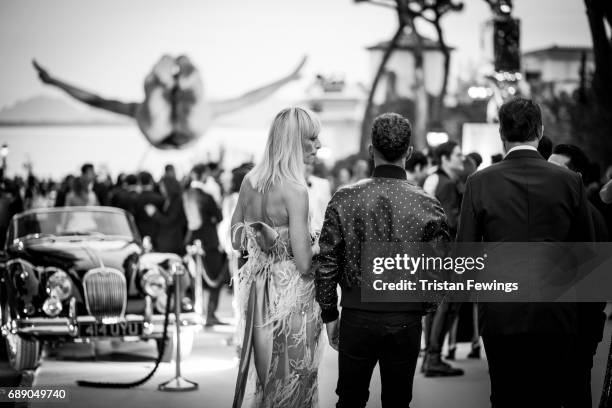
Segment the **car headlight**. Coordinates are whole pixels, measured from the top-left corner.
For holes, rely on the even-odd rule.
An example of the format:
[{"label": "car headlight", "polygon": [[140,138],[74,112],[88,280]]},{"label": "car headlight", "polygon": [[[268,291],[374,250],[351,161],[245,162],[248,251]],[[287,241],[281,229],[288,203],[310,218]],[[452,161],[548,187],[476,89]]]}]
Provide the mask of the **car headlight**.
[{"label": "car headlight", "polygon": [[166,279],[164,275],[157,269],[150,269],[142,276],[141,281],[141,286],[145,293],[151,297],[156,298],[165,293],[167,285]]},{"label": "car headlight", "polygon": [[61,313],[63,307],[62,306],[61,300],[54,296],[52,296],[45,300],[45,301],[42,308],[45,313],[49,316],[51,317],[55,317]]},{"label": "car headlight", "polygon": [[55,297],[62,301],[66,299],[71,295],[72,291],[72,282],[70,278],[67,273],[63,271],[56,268],[47,268],[46,271],[55,271],[49,277],[47,281],[46,288],[47,294],[50,296]]}]

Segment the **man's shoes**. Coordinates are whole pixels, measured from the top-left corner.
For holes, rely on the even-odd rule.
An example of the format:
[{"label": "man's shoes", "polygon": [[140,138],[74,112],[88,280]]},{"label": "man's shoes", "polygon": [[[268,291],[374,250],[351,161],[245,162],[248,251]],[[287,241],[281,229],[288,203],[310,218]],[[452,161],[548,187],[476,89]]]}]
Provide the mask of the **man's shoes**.
[{"label": "man's shoes", "polygon": [[449,348],[448,353],[446,357],[447,360],[455,361],[455,357],[456,347],[451,347],[453,348]]},{"label": "man's shoes", "polygon": [[421,373],[423,373],[425,372],[425,368],[427,363],[429,354],[426,351],[423,355],[423,358],[420,370]]},{"label": "man's shoes", "polygon": [[205,327],[212,327],[216,325],[227,325],[228,323],[223,322],[213,315],[214,316],[207,317],[206,320]]},{"label": "man's shoes", "polygon": [[476,346],[478,347],[473,347],[471,351],[467,356],[468,359],[480,359],[480,346]]},{"label": "man's shoes", "polygon": [[442,361],[439,354],[433,354],[428,357],[427,364],[424,365],[424,377],[441,377],[460,376],[464,374],[464,371],[461,369],[453,367],[449,364]]}]

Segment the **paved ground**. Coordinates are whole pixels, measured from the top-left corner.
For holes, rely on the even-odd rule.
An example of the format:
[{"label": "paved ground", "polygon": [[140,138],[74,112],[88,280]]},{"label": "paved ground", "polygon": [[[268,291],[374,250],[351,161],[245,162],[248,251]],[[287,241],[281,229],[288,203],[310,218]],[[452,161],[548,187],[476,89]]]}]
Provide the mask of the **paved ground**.
[{"label": "paved ground", "polygon": [[[223,408],[231,406],[237,363],[234,347],[227,344],[230,327],[218,327],[214,330],[201,332],[197,337],[192,355],[182,366],[184,377],[199,383],[199,391],[183,393],[170,393],[157,391],[157,385],[173,377],[174,364],[163,364],[153,378],[146,384],[134,389],[122,390],[118,389],[108,390],[77,387],[75,381],[81,379],[100,381],[132,381],[145,375],[151,369],[156,353],[154,344],[141,342],[122,345],[116,349],[108,342],[99,345],[94,361],[92,346],[84,345],[65,347],[58,356],[44,359],[41,365],[35,372],[34,385],[60,385],[68,387],[71,395],[71,406],[92,408],[125,407],[192,407]],[[488,407],[489,386],[486,360],[465,360],[469,345],[461,344],[457,354],[459,359],[455,364],[467,371],[464,377],[428,379],[419,374],[415,377],[413,407],[434,408],[452,406],[458,408],[473,408]],[[320,368],[320,408],[334,407],[335,402],[334,391],[337,373],[335,352],[327,347]],[[593,373],[594,400],[598,401],[612,325],[606,327],[605,341],[600,345]],[[372,382],[369,408],[380,407],[380,380],[376,369]],[[22,379],[0,363],[0,381],[5,385]],[[219,316],[228,318],[232,315],[226,298]],[[66,407],[64,403],[45,406]],[[46,405],[37,404],[33,407]]]}]

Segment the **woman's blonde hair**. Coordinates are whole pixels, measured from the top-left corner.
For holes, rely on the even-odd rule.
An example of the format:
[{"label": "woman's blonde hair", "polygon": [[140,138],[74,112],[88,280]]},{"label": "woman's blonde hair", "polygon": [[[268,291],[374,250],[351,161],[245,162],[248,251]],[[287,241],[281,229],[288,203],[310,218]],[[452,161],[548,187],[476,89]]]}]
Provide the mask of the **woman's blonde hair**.
[{"label": "woman's blonde hair", "polygon": [[277,185],[282,181],[287,181],[305,186],[304,161],[302,139],[317,136],[320,130],[320,122],[317,116],[309,110],[297,107],[283,109],[277,114],[271,126],[263,157],[260,163],[255,166],[249,175],[249,179],[255,189],[262,194],[268,191],[272,186]]}]

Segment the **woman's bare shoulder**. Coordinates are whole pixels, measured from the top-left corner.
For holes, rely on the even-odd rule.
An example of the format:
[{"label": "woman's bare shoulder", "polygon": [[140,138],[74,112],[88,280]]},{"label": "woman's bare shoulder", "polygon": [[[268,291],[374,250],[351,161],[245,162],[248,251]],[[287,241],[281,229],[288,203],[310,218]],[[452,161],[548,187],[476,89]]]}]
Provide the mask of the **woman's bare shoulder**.
[{"label": "woman's bare shoulder", "polygon": [[280,192],[284,200],[288,205],[295,204],[303,203],[308,201],[308,191],[306,186],[291,182],[285,182],[280,186]]}]

